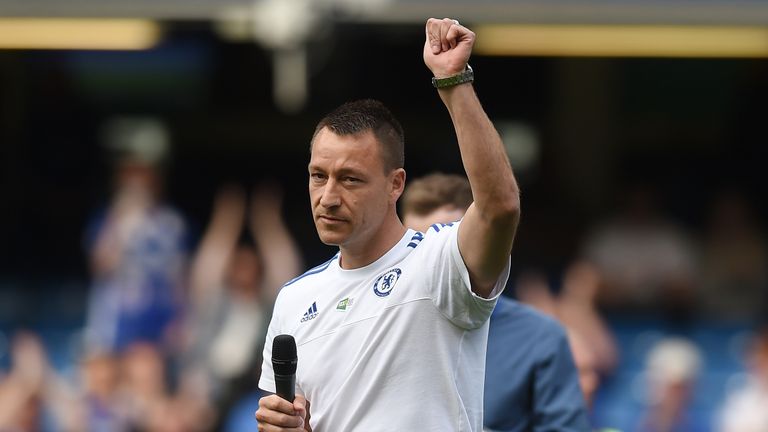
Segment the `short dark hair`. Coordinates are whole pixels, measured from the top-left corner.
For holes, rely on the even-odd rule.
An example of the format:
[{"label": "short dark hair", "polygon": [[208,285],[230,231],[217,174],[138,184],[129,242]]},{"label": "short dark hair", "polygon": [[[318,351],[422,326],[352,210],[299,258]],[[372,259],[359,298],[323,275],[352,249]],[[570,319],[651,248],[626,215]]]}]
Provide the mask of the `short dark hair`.
[{"label": "short dark hair", "polygon": [[459,209],[466,210],[474,200],[470,184],[466,177],[455,174],[447,174],[436,172],[412,181],[405,189],[401,203],[402,215],[413,214],[424,217],[437,209],[446,205],[451,205]]},{"label": "short dark hair", "polygon": [[372,131],[380,146],[385,172],[404,167],[404,133],[401,125],[383,103],[372,99],[365,99],[345,103],[337,108],[323,118],[318,124],[313,134],[312,143],[320,131],[325,127],[338,136],[351,135]]}]

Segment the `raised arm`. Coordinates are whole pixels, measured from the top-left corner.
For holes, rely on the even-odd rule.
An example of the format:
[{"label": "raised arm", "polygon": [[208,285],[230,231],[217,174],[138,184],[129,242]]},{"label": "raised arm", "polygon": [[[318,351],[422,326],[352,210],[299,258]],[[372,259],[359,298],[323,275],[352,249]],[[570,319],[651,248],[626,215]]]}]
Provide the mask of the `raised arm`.
[{"label": "raised arm", "polygon": [[240,186],[229,185],[219,190],[216,196],[212,216],[210,221],[193,260],[191,275],[192,298],[195,306],[204,306],[211,295],[215,294],[223,285],[228,264],[235,249],[238,237],[244,225],[245,213],[245,194]]},{"label": "raised arm", "polygon": [[[489,297],[499,275],[507,264],[520,214],[519,190],[500,137],[482,107],[470,82],[437,90],[450,114],[456,133],[464,167],[471,185],[474,201],[467,211],[459,230],[459,249],[470,274],[473,292],[482,297]],[[426,25],[426,40],[423,53],[425,63],[436,78],[446,78],[460,74],[465,70],[475,39],[474,33],[454,20],[429,18]]]},{"label": "raised arm", "polygon": [[263,184],[254,189],[251,202],[249,223],[250,229],[263,260],[265,289],[269,298],[274,299],[282,285],[299,274],[303,266],[303,262],[298,245],[288,229],[282,216],[283,198],[283,191],[277,184]]}]

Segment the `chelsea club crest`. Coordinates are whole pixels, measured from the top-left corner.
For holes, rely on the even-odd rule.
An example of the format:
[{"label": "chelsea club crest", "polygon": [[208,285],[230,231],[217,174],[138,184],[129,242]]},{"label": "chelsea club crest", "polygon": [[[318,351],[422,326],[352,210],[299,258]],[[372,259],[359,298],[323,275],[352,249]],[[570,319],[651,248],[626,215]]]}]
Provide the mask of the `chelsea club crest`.
[{"label": "chelsea club crest", "polygon": [[373,290],[376,295],[380,297],[384,297],[388,296],[401,275],[401,271],[399,268],[395,268],[388,271],[382,275],[378,277],[373,286]]}]

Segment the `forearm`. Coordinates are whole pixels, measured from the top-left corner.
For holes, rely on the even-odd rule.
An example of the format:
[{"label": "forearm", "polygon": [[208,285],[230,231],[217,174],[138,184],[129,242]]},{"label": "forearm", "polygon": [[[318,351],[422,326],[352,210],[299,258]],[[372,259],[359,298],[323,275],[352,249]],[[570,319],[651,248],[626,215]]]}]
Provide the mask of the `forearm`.
[{"label": "forearm", "polygon": [[482,217],[491,221],[500,219],[507,223],[516,221],[519,211],[519,190],[500,137],[481,105],[471,84],[462,84],[438,90],[440,96],[448,110],[454,125],[464,167],[471,185],[475,206]]},{"label": "forearm", "polygon": [[220,289],[224,281],[228,263],[232,258],[244,219],[243,210],[240,203],[240,207],[226,208],[218,208],[214,213],[211,221],[201,241],[193,260],[190,282],[194,301],[199,305],[203,305],[207,301],[207,297]]},{"label": "forearm", "polygon": [[[520,212],[518,187],[514,177],[500,137],[484,111],[470,83],[452,84],[448,79],[437,84],[439,94],[450,114],[456,133],[464,167],[471,186],[474,202],[467,210],[459,230],[458,246],[469,273],[473,292],[482,297],[490,297],[498,278],[508,262]],[[475,41],[475,34],[455,20],[446,18],[441,20],[430,18],[425,26],[426,38],[423,54],[425,62],[435,78],[442,80],[457,76],[465,71]]]},{"label": "forearm", "polygon": [[298,275],[302,267],[302,261],[299,248],[284,222],[278,217],[267,224],[252,222],[251,227],[258,248],[261,252],[265,271],[265,280],[267,284],[267,289],[276,291],[270,294],[274,296],[283,283]]}]

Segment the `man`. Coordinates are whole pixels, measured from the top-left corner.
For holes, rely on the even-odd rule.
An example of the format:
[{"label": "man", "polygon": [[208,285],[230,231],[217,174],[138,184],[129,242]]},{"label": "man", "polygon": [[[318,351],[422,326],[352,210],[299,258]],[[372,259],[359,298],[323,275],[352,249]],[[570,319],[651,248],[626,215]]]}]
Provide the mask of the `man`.
[{"label": "man", "polygon": [[[486,363],[484,407],[484,427],[490,431],[589,431],[587,412],[579,383],[579,378],[564,329],[558,322],[528,306],[505,297],[500,297],[490,319]],[[432,225],[460,220],[472,200],[472,191],[466,178],[453,174],[434,173],[411,182],[404,192],[401,210],[405,226],[424,233]]]},{"label": "man", "polygon": [[[323,243],[340,246],[338,255],[287,284],[278,295],[267,341],[284,332],[294,336],[298,346],[297,397],[292,403],[273,395],[262,398],[256,415],[261,431],[417,431],[421,432],[480,431],[482,427],[482,395],[488,320],[508,276],[512,243],[519,218],[519,199],[517,185],[499,137],[473,91],[471,70],[467,64],[476,36],[452,19],[429,19],[423,59],[435,77],[433,81],[452,118],[464,164],[475,198],[461,223],[436,227],[423,235],[403,227],[395,207],[405,185],[402,128],[382,104],[368,100],[343,105],[319,122],[312,140],[309,167],[309,192],[316,228]],[[265,348],[261,389],[275,392],[269,342]]]}]

